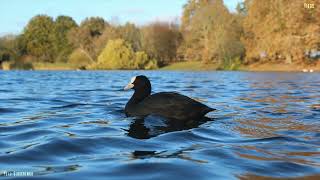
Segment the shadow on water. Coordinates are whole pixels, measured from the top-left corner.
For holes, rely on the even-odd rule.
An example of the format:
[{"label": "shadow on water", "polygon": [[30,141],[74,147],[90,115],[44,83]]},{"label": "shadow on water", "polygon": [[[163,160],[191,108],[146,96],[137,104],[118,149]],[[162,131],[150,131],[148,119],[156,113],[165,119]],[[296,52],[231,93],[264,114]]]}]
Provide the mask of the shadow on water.
[{"label": "shadow on water", "polygon": [[130,125],[129,129],[125,131],[127,131],[127,135],[133,138],[140,139],[147,139],[158,136],[162,134],[177,131],[181,131],[199,127],[201,125],[209,121],[214,121],[214,119],[212,118],[205,117],[201,119],[196,120],[192,120],[182,121],[171,119],[167,119],[156,116],[148,116],[150,117],[133,119],[133,121]]}]

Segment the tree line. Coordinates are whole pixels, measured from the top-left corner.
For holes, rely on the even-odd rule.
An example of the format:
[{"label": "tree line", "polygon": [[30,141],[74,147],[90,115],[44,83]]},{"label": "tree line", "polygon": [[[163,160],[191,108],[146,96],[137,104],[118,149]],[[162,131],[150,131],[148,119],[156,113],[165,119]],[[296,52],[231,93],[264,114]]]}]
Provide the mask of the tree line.
[{"label": "tree line", "polygon": [[[189,0],[183,7],[180,23],[156,21],[146,25],[138,26],[132,23],[120,24],[112,24],[100,17],[90,17],[77,24],[70,16],[59,16],[55,19],[46,15],[37,15],[30,20],[21,34],[14,36],[5,36],[0,39],[0,61],[10,61],[15,65],[39,62],[50,63],[60,62],[74,64],[77,68],[98,69],[154,69],[178,61],[200,61],[204,63],[216,63],[223,69],[235,69],[241,64],[248,64],[258,62],[287,63],[313,63],[315,59],[319,59],[320,53],[320,8],[311,9],[305,8],[303,1],[279,0],[247,0],[237,5],[236,12],[230,12],[225,6],[222,0]],[[319,3],[318,0],[309,0],[308,3]]]}]

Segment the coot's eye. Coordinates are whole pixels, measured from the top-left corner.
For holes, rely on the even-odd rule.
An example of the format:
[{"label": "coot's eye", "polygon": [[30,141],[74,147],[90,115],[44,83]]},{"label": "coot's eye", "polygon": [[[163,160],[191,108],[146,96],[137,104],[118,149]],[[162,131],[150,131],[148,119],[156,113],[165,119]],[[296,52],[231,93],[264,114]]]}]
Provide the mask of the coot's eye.
[{"label": "coot's eye", "polygon": [[137,77],[135,76],[136,77],[132,77],[130,83],[133,84],[135,83]]}]

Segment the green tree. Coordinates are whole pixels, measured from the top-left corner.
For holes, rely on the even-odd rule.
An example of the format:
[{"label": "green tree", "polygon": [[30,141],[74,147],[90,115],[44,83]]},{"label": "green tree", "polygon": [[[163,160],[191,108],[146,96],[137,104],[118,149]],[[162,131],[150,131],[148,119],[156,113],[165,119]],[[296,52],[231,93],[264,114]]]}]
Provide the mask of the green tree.
[{"label": "green tree", "polygon": [[90,67],[88,68],[99,69],[155,69],[158,67],[157,62],[155,59],[150,59],[148,55],[144,52],[142,51],[134,52],[131,46],[131,44],[122,39],[116,39],[114,40],[109,40],[107,44],[101,53],[98,58],[98,62]]},{"label": "green tree", "polygon": [[134,55],[135,55],[131,47],[131,45],[126,42],[122,39],[118,39],[114,40],[109,40],[106,46],[100,55],[99,54],[97,65],[96,63],[95,68],[100,69],[133,69],[135,65],[134,60]]},{"label": "green tree", "polygon": [[81,49],[77,49],[75,50],[70,54],[68,62],[78,68],[85,68],[89,65],[93,63],[94,63],[90,57],[89,58],[88,54]]},{"label": "green tree", "polygon": [[56,19],[54,29],[54,45],[55,51],[57,54],[57,61],[67,62],[68,57],[73,50],[73,46],[72,45],[69,41],[67,37],[68,33],[71,29],[76,28],[77,26],[76,22],[70,17],[66,16],[58,16]]},{"label": "green tree", "polygon": [[141,34],[140,29],[135,26],[135,25],[131,23],[127,23],[123,26],[120,26],[119,29],[120,38],[121,38],[130,43],[131,44],[134,51],[138,51],[141,50]]},{"label": "green tree", "polygon": [[139,51],[135,53],[135,57],[134,68],[137,69],[154,69],[158,68],[157,61],[154,59],[149,59],[148,55],[143,51]]},{"label": "green tree", "polygon": [[91,18],[87,18],[82,22],[81,23],[80,27],[84,28],[88,28],[89,32],[91,37],[96,37],[102,35],[103,32],[107,24],[103,18],[99,17],[89,17]]},{"label": "green tree", "polygon": [[121,39],[121,36],[119,28],[115,26],[107,25],[101,36],[94,41],[95,52],[96,54],[100,54],[105,47],[108,41],[110,40]]},{"label": "green tree", "polygon": [[69,36],[68,35],[70,41],[75,47],[80,48],[88,53],[92,59],[96,59],[98,55],[97,50],[96,43],[95,43],[103,33],[105,29],[105,28],[110,25],[106,22],[105,22],[103,18],[97,17],[93,17],[85,19],[78,28],[74,28],[70,31]]},{"label": "green tree", "polygon": [[109,40],[122,39],[131,44],[132,48],[134,52],[141,50],[141,33],[140,29],[133,24],[129,23],[124,24],[126,25],[110,25],[106,26],[104,31],[100,37],[94,41],[94,43],[96,54],[100,54],[102,50],[106,45]]},{"label": "green tree", "polygon": [[0,37],[0,62],[5,61],[9,61],[16,60],[19,55],[17,44],[17,37],[13,35],[5,35],[7,36]]},{"label": "green tree", "polygon": [[24,40],[22,40],[26,43],[26,47],[27,53],[37,58],[41,61],[49,62],[53,62],[55,56],[54,41],[54,22],[52,18],[46,15],[37,15],[30,20],[28,24],[25,28],[22,36]]}]

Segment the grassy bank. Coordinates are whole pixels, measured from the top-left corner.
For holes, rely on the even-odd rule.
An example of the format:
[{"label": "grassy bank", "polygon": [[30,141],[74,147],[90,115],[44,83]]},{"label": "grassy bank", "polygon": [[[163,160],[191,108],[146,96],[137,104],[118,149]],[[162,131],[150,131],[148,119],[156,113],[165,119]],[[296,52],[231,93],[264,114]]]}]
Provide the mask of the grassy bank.
[{"label": "grassy bank", "polygon": [[[167,66],[161,68],[158,70],[183,70],[198,71],[211,70],[215,70],[217,69],[217,65],[213,64],[204,64],[198,61],[189,61],[187,62],[179,62],[173,63]],[[34,70],[76,70],[77,68],[77,66],[72,64],[66,63],[33,63]]]},{"label": "grassy bank", "polygon": [[68,63],[33,63],[33,66],[34,70],[75,70],[77,69],[76,66]]},{"label": "grassy bank", "polygon": [[194,71],[211,70],[216,70],[218,66],[215,64],[204,64],[198,61],[189,61],[185,62],[179,62],[173,63],[167,66],[160,68],[160,70],[187,70]]},{"label": "grassy bank", "polygon": [[309,70],[316,71],[320,71],[320,62],[316,63],[318,64],[311,65],[299,64],[301,65],[293,64],[282,64],[264,63],[259,63],[251,64],[247,66],[241,66],[239,70],[244,71],[254,71],[265,72],[269,71],[288,72],[294,72],[311,71]]},{"label": "grassy bank", "polygon": [[2,70],[75,70],[78,68],[75,65],[67,63],[41,63],[43,62],[28,63],[16,61],[17,62],[12,61],[14,62],[4,62],[1,64],[0,65],[0,70],[2,67]]},{"label": "grassy bank", "polygon": [[[318,64],[309,65],[301,64],[302,65],[292,64],[285,64],[263,63],[258,63],[247,65],[248,66],[243,65],[239,65],[236,70],[243,71],[256,71],[265,72],[269,71],[288,72],[296,72],[309,71],[311,70],[315,72],[316,71],[320,72],[320,62],[316,63]],[[197,61],[190,61],[188,62],[179,62],[171,64],[162,68],[159,69],[162,70],[182,70],[199,71],[212,70],[216,70],[220,68],[217,64],[202,64],[201,62]],[[225,70],[230,70],[230,68],[226,68]]]}]

